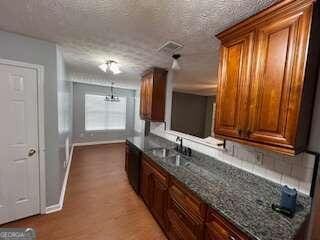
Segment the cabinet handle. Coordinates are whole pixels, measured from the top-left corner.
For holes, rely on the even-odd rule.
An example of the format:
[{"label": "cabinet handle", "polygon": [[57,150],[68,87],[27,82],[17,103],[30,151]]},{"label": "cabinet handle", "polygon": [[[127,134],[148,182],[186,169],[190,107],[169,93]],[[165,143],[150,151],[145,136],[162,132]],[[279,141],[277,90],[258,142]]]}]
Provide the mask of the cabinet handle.
[{"label": "cabinet handle", "polygon": [[230,239],[228,240],[236,240],[236,238],[232,236],[227,237]]},{"label": "cabinet handle", "polygon": [[245,131],[245,135],[248,139],[252,133],[250,129],[248,127]]},{"label": "cabinet handle", "polygon": [[239,127],[237,130],[239,136],[241,136],[242,135],[242,131]]}]

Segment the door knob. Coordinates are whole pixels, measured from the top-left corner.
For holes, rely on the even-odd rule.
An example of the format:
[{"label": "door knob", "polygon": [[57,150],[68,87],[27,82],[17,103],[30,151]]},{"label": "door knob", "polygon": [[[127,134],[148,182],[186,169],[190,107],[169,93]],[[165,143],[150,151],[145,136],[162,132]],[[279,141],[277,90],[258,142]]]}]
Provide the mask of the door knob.
[{"label": "door knob", "polygon": [[33,156],[36,152],[36,150],[34,149],[30,149],[28,153],[29,158],[30,157]]}]

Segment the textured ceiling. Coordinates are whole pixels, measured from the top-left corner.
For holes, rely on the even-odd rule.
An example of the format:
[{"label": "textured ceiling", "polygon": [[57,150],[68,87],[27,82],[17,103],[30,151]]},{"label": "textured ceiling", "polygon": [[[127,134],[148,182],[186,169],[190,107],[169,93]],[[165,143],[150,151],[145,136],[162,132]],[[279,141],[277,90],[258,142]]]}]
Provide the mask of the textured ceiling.
[{"label": "textured ceiling", "polygon": [[[204,94],[214,88],[216,80],[219,42],[214,38],[215,34],[229,26],[251,15],[277,1],[274,0],[146,0],[15,0],[0,0],[0,29],[55,42],[62,46],[69,71],[77,72],[76,77],[84,73],[81,81],[104,83],[105,79],[112,80],[122,85],[138,86],[139,80],[139,75],[146,69],[152,66],[170,68],[171,58],[165,54],[156,51],[166,40],[173,40],[184,45],[180,53],[182,54],[181,61],[182,70],[176,73],[174,83],[177,89]],[[123,73],[115,76],[105,75],[96,67],[106,59],[112,59],[119,62],[121,69]]]}]

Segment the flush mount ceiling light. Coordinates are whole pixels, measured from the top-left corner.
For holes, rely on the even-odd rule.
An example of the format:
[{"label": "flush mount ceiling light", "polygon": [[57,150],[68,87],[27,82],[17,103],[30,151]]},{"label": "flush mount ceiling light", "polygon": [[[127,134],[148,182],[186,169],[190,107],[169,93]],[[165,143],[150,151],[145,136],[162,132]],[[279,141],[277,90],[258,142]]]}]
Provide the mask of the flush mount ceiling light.
[{"label": "flush mount ceiling light", "polygon": [[106,95],[105,101],[108,102],[119,102],[120,100],[118,96],[114,95],[114,84],[112,81],[111,86],[111,95]]},{"label": "flush mount ceiling light", "polygon": [[175,54],[173,55],[172,56],[173,60],[172,67],[173,70],[180,70],[181,68],[179,64],[178,59],[182,56],[179,54]]},{"label": "flush mount ceiling light", "polygon": [[103,71],[105,72],[109,71],[113,73],[113,74],[117,74],[121,73],[120,69],[119,68],[119,64],[116,62],[112,60],[110,60],[105,63],[100,65],[99,68]]}]

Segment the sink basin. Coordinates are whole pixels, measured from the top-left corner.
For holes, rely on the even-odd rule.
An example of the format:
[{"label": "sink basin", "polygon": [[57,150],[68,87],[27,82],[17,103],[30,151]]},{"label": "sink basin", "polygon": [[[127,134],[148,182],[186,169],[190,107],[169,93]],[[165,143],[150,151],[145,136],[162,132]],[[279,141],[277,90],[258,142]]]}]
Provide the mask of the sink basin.
[{"label": "sink basin", "polygon": [[164,158],[168,157],[168,156],[172,155],[172,151],[171,153],[170,149],[164,148],[154,148],[156,149],[152,149],[152,154],[157,157]]},{"label": "sink basin", "polygon": [[172,166],[177,166],[175,167],[184,166],[188,162],[184,157],[177,152],[171,149],[163,148],[155,148],[153,149],[152,150],[152,154],[155,156],[159,158],[164,162]]},{"label": "sink basin", "polygon": [[174,166],[181,166],[184,161],[180,155],[176,155],[174,156],[173,156],[166,158],[166,162],[171,165]]}]

